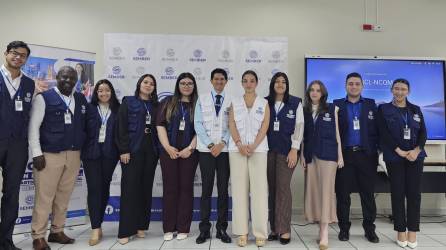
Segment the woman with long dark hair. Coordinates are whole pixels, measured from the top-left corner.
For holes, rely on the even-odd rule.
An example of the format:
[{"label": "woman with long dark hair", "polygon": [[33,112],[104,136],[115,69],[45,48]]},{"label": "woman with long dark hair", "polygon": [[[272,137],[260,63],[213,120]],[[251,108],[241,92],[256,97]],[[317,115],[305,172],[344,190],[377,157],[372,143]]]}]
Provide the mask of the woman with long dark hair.
[{"label": "woman with long dark hair", "polygon": [[289,81],[287,75],[282,72],[278,72],[272,77],[269,88],[269,94],[266,98],[268,101],[270,113],[270,121],[267,134],[269,150],[268,153],[267,168],[269,196],[269,217],[271,233],[268,237],[269,242],[270,241],[279,239],[281,244],[285,245],[290,242],[291,229],[292,195],[290,186],[293,173],[298,160],[298,153],[303,136],[304,122],[302,103],[301,99],[289,94]]},{"label": "woman with long dark hair", "polygon": [[[390,177],[392,214],[394,221],[394,230],[397,231],[397,243],[401,248],[407,246],[413,249],[417,247],[417,233],[420,229],[421,179],[423,171],[423,166],[426,155],[424,148],[426,142],[427,136],[426,128],[423,115],[420,107],[408,101],[407,98],[410,92],[410,84],[408,80],[402,78],[394,80],[391,89],[393,95],[393,99],[390,103],[381,104],[378,109],[378,123],[380,134],[381,148],[383,152],[383,156]],[[404,206],[407,202],[407,208]]]},{"label": "woman with long dark hair", "polygon": [[160,144],[160,163],[162,171],[163,185],[163,227],[165,240],[172,240],[176,230],[177,234],[177,240],[187,239],[192,219],[193,199],[193,186],[195,173],[198,163],[198,155],[195,151],[197,140],[194,128],[194,111],[198,96],[196,82],[194,76],[190,73],[181,73],[178,77],[175,86],[174,95],[163,100],[160,111],[157,117],[157,127]]},{"label": "woman with long dark hair", "polygon": [[120,218],[118,240],[120,244],[125,244],[129,241],[129,237],[136,234],[137,237],[144,238],[150,222],[152,198],[152,190],[155,172],[158,160],[157,137],[155,126],[155,118],[158,105],[158,101],[156,80],[154,76],[150,74],[145,74],[140,77],[136,85],[135,95],[124,97],[118,115],[118,125],[117,142],[120,154],[120,158],[122,170],[121,185],[120,214]]},{"label": "woman with long dark hair", "polygon": [[86,127],[87,135],[85,144],[82,150],[82,159],[86,177],[88,194],[87,200],[92,231],[89,243],[92,246],[98,244],[102,237],[101,223],[102,225],[105,210],[110,194],[110,185],[115,168],[119,157],[117,147],[114,140],[117,114],[120,105],[113,87],[112,83],[106,79],[102,79],[97,82],[94,89],[91,102],[88,106],[87,115],[87,125]]},{"label": "woman with long dark hair", "polygon": [[338,124],[338,108],[331,103],[327,103],[328,93],[324,84],[318,80],[310,82],[305,94],[304,115],[305,124],[304,131],[303,148],[301,158],[302,165],[305,170],[305,191],[304,212],[307,222],[319,222],[319,248],[322,250],[328,249],[328,227],[329,223],[337,222],[336,207],[335,184],[336,170],[344,166]]}]

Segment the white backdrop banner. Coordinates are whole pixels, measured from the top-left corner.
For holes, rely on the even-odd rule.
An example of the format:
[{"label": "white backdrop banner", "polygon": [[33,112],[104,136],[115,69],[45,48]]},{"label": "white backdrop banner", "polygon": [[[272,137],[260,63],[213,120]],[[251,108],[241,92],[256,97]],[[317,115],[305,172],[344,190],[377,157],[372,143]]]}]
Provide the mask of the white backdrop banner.
[{"label": "white backdrop banner", "polygon": [[[79,80],[77,84],[78,91],[83,93],[88,97],[91,95],[90,90],[91,85],[94,81],[93,77],[95,58],[94,53],[58,48],[36,45],[30,45],[31,54],[26,64],[22,69],[24,73],[35,81],[47,84],[50,88],[56,85],[56,74],[59,68],[66,65],[71,66],[77,70],[79,76]],[[19,200],[19,216],[16,222],[14,233],[30,232],[30,227],[32,212],[34,204],[34,187],[32,158],[30,157],[21,185]],[[66,225],[72,225],[83,224],[87,221],[85,220],[86,210],[86,194],[87,192],[83,169],[81,167],[70,202],[67,213],[67,218]]]},{"label": "white backdrop banner", "polygon": [[[115,87],[119,99],[127,95],[133,95],[137,81],[141,75],[148,73],[153,74],[157,81],[158,94],[160,98],[171,95],[174,89],[177,76],[183,72],[190,72],[195,76],[199,95],[211,91],[210,76],[211,71],[216,68],[224,68],[228,74],[228,82],[225,92],[232,96],[240,96],[243,92],[241,84],[241,76],[245,70],[253,70],[258,74],[259,82],[257,93],[261,96],[267,95],[271,78],[278,71],[287,72],[288,66],[288,40],[284,37],[248,37],[214,36],[168,35],[136,34],[111,33],[104,35],[104,77],[110,80]],[[121,170],[119,165],[114,174],[111,189],[111,196],[110,203],[106,210],[106,220],[119,220],[119,202]],[[161,220],[161,214],[162,180],[159,166],[156,172],[153,193],[152,220]],[[200,172],[198,167],[195,178],[194,193],[195,198],[194,207],[194,220],[199,220],[199,198],[201,194],[201,187]],[[210,216],[215,219],[215,209]],[[217,203],[215,198],[212,203]],[[214,187],[214,197],[216,192]]]}]

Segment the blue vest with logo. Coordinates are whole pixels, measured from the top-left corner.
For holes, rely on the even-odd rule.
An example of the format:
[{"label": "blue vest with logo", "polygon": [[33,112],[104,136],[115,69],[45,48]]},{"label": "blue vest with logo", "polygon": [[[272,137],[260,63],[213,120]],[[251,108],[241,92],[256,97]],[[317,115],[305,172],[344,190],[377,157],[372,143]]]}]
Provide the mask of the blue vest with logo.
[{"label": "blue vest with logo", "polygon": [[[30,116],[31,103],[32,99],[34,93],[35,85],[33,80],[24,75],[22,76],[19,89],[15,95],[13,99],[11,99],[10,95],[5,82],[2,75],[0,73],[0,140],[13,139],[20,139],[27,140],[28,132],[28,127]],[[15,111],[15,100],[17,100],[17,95],[21,94],[20,95],[20,100],[22,100],[23,111]]]},{"label": "blue vest with logo", "polygon": [[[405,150],[405,151],[414,149],[417,145],[418,135],[420,131],[420,126],[422,117],[421,113],[421,109],[417,106],[408,102],[407,103],[407,109],[408,111],[407,116],[408,128],[410,128],[410,140],[404,140],[404,134],[405,122],[402,117],[403,115],[399,109],[391,103],[386,103],[379,106],[379,112],[381,112],[387,127],[391,136],[395,141],[400,149]],[[381,147],[383,154],[384,161],[389,162],[398,162],[405,160],[400,156],[392,149],[386,145],[382,143]],[[423,149],[418,156],[418,160],[420,160],[427,156],[425,151]]]},{"label": "blue vest with logo", "polygon": [[118,115],[110,110],[109,116],[106,125],[106,133],[105,140],[102,144],[98,142],[99,138],[99,133],[102,123],[102,119],[100,115],[98,110],[98,106],[92,104],[88,104],[87,112],[86,131],[86,141],[82,149],[82,159],[87,160],[94,160],[103,157],[110,159],[117,160],[119,156],[117,147],[114,140],[117,116]]},{"label": "blue vest with logo", "polygon": [[334,104],[328,104],[328,108],[327,112],[319,113],[315,123],[311,112],[304,112],[305,127],[304,128],[304,155],[306,163],[311,163],[314,155],[321,160],[332,161],[338,161],[338,153],[336,135],[335,108]]},{"label": "blue vest with logo", "polygon": [[[360,145],[369,155],[373,154],[377,154],[378,146],[379,142],[378,133],[378,128],[376,122],[376,116],[377,108],[374,100],[367,98],[363,98],[359,120],[360,124]],[[339,107],[338,115],[339,123],[339,130],[341,141],[342,146],[345,148],[348,136],[349,122],[346,98],[338,99],[333,101],[335,106]]]},{"label": "blue vest with logo", "polygon": [[267,134],[269,150],[287,156],[291,148],[292,142],[291,137],[295,130],[297,110],[298,107],[301,102],[301,99],[290,95],[287,104],[283,104],[283,106],[277,115],[277,119],[280,123],[279,127],[279,131],[274,131],[274,124],[276,116],[276,111],[274,105],[269,105],[270,113],[270,122]]},{"label": "blue vest with logo", "polygon": [[72,114],[72,124],[65,124],[64,116],[66,112],[66,104],[58,93],[53,88],[42,93],[45,103],[45,114],[40,129],[40,143],[43,152],[49,152],[56,153],[68,150],[76,151],[81,149],[85,141],[86,135],[86,116],[88,103],[83,95],[79,93],[74,92],[75,107],[74,114]]},{"label": "blue vest with logo", "polygon": [[[139,150],[142,141],[144,137],[145,123],[146,115],[147,113],[146,108],[142,100],[134,96],[127,96],[123,98],[123,103],[126,103],[128,108],[128,131],[129,135],[130,143],[129,142],[130,153],[134,153]],[[158,139],[156,131],[155,122],[156,113],[155,111],[155,107],[150,108],[151,122],[151,133],[152,143],[156,152],[158,151],[157,149]]]},{"label": "blue vest with logo", "polygon": [[[177,144],[177,135],[178,137],[180,123],[183,117],[180,110],[179,112],[173,113],[171,119],[166,128],[169,141],[170,145],[179,149],[187,147],[191,142],[195,133],[193,121],[190,120],[190,115],[187,110],[184,117],[185,121],[185,128],[182,132],[183,137],[182,140],[182,145]],[[167,104],[171,97],[169,97],[164,100]],[[160,149],[164,150],[161,145],[160,144]],[[164,106],[166,105],[161,105]]]}]

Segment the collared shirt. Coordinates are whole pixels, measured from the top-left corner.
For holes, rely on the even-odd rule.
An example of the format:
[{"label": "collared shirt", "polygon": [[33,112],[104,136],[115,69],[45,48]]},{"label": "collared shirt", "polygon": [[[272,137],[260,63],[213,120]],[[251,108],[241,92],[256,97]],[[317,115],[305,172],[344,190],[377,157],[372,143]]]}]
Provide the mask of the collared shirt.
[{"label": "collared shirt", "polygon": [[[40,138],[40,128],[44,118],[46,105],[44,99],[42,95],[36,95],[33,101],[30,113],[30,118],[28,134],[29,146],[31,150],[32,157],[39,156],[43,154],[41,149]],[[74,114],[75,106],[75,100],[73,95],[74,89],[69,97],[62,94],[58,88],[54,86],[56,93],[58,93],[65,103],[70,103],[69,108],[72,114]]]},{"label": "collared shirt", "polygon": [[355,116],[358,121],[359,121],[361,116],[361,112],[362,104],[364,101],[363,97],[361,96],[359,100],[357,102],[353,103],[348,100],[348,97],[345,98],[347,113],[348,130],[346,146],[361,146],[360,129],[362,128],[355,130],[354,127],[354,122]]},{"label": "collared shirt", "polygon": [[[291,137],[292,144],[291,147],[295,149],[299,150],[303,138],[304,126],[304,117],[302,103],[299,103],[296,113],[295,129],[294,132]],[[280,111],[284,106],[285,105],[281,102],[275,102],[275,107],[276,113],[277,115]],[[269,118],[272,119],[276,119],[273,117]]]},{"label": "collared shirt", "polygon": [[[203,124],[203,118],[201,108],[200,101],[198,98],[195,109],[194,118],[195,122],[194,123],[194,128],[198,137],[199,137],[200,141],[204,143],[206,146],[212,143],[213,142],[209,136],[207,135],[206,130]],[[227,143],[229,143],[229,129],[225,131],[224,131],[222,135],[222,140],[223,140]],[[215,106],[216,97],[217,93],[214,89],[211,91],[212,97],[213,95],[214,104]],[[221,101],[221,105],[223,105],[225,94],[223,90],[223,92],[219,94],[222,96]]]},{"label": "collared shirt", "polygon": [[13,99],[16,93],[20,86],[20,84],[23,74],[24,73],[20,72],[20,75],[14,79],[12,79],[10,71],[6,68],[4,64],[3,64],[0,69],[1,70],[1,74],[4,80],[6,86],[9,92],[11,99]]}]

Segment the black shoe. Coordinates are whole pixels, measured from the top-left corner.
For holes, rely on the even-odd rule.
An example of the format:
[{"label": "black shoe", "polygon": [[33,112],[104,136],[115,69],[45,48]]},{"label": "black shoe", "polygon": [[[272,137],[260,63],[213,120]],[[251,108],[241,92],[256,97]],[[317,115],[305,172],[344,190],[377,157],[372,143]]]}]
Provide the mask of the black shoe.
[{"label": "black shoe", "polygon": [[290,240],[290,238],[283,238],[281,237],[279,238],[280,244],[284,245],[289,244]]},{"label": "black shoe", "polygon": [[201,244],[206,242],[206,240],[210,238],[210,232],[208,231],[206,232],[201,232],[199,236],[197,237],[196,242],[197,244]]},{"label": "black shoe", "polygon": [[231,237],[228,236],[226,232],[227,231],[221,230],[217,230],[216,237],[216,238],[220,239],[223,243],[231,243],[232,241]]},{"label": "black shoe", "polygon": [[349,232],[347,231],[343,231],[341,230],[338,235],[338,239],[341,241],[348,241],[349,239]]},{"label": "black shoe", "polygon": [[379,243],[379,238],[374,231],[370,231],[372,232],[367,232],[366,231],[365,236],[369,242],[375,243]]},{"label": "black shoe", "polygon": [[279,238],[277,234],[271,233],[270,233],[267,240],[270,241],[275,241],[279,239],[277,238]]},{"label": "black shoe", "polygon": [[14,242],[12,242],[8,240],[9,241],[2,242],[2,244],[0,244],[0,249],[9,250],[21,250],[21,249],[16,247],[13,243]]}]

